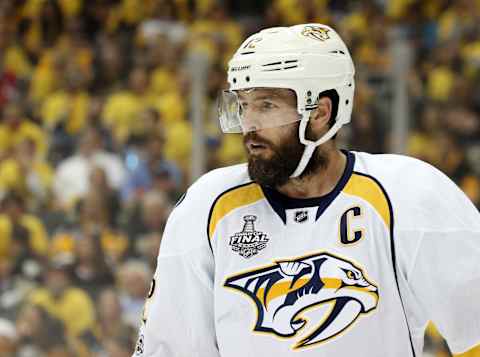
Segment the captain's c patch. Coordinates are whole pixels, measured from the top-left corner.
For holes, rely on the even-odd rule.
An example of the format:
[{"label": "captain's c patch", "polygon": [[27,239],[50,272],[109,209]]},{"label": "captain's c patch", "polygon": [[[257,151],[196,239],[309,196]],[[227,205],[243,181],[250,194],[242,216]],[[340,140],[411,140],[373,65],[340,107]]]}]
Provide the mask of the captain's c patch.
[{"label": "captain's c patch", "polygon": [[[337,336],[353,325],[362,314],[366,314],[376,309],[379,297],[377,286],[367,278],[364,270],[348,260],[326,252],[322,252],[312,255],[286,260],[277,261],[269,266],[232,276],[226,279],[224,286],[241,292],[248,296],[255,304],[257,311],[257,318],[253,331],[267,333],[277,337],[287,338],[300,337],[292,347],[296,349],[307,347],[324,342]],[[321,316],[317,317],[318,321],[304,318],[307,310],[322,310]]]}]

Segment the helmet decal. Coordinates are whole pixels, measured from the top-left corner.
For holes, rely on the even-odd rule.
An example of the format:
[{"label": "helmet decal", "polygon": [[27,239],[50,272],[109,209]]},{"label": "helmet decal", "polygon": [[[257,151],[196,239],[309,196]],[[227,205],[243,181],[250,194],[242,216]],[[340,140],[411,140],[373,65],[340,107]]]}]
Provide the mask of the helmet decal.
[{"label": "helmet decal", "polygon": [[249,40],[243,47],[243,49],[254,49],[256,47],[256,43],[262,41],[262,39],[261,37],[257,37]]},{"label": "helmet decal", "polygon": [[312,25],[308,25],[306,26],[305,26],[301,33],[303,35],[310,38],[322,41],[322,42],[327,40],[331,38],[329,34],[330,30],[328,28],[317,26]]}]

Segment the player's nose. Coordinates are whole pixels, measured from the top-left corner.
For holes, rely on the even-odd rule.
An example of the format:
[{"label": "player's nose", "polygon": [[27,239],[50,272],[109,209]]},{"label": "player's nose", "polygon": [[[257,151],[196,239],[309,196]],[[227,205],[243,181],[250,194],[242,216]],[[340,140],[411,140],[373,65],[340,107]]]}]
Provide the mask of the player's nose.
[{"label": "player's nose", "polygon": [[261,129],[261,124],[260,115],[253,110],[249,108],[245,108],[242,114],[242,128],[244,133],[246,133],[256,131]]}]

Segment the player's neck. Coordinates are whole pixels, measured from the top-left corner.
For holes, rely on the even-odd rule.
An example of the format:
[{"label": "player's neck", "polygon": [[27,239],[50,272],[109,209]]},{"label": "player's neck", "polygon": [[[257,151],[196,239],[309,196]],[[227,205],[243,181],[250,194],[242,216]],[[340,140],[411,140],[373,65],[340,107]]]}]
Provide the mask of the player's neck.
[{"label": "player's neck", "polygon": [[341,178],[346,166],[347,160],[345,155],[341,151],[336,148],[333,149],[326,152],[327,158],[327,165],[304,177],[300,178],[291,179],[284,185],[276,188],[278,191],[287,196],[293,198],[310,198],[319,197],[327,194],[333,190]]}]

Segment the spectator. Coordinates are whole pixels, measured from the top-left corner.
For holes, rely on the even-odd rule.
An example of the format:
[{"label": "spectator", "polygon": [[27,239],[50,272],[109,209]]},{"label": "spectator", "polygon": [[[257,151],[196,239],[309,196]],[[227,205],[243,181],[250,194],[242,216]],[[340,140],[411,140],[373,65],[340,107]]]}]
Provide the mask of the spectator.
[{"label": "spectator", "polygon": [[146,151],[143,158],[140,158],[127,179],[122,189],[122,197],[125,202],[134,202],[140,199],[145,192],[151,189],[156,179],[163,179],[164,187],[167,193],[174,195],[177,190],[181,187],[182,181],[182,176],[180,171],[175,163],[165,159],[164,152],[165,139],[163,132],[151,133],[148,137],[146,144]]},{"label": "spectator", "polygon": [[2,120],[0,124],[0,157],[4,157],[4,156],[12,153],[17,145],[26,139],[30,139],[35,143],[36,153],[38,155],[45,155],[47,148],[47,139],[46,135],[39,126],[26,119],[21,103],[9,102],[4,108],[2,112]]},{"label": "spectator", "polygon": [[103,345],[104,349],[104,354],[100,354],[99,357],[115,356],[116,357],[130,357],[134,348],[135,344],[127,334],[123,336],[118,336],[114,338],[109,338],[105,339],[105,341]]},{"label": "spectator", "polygon": [[378,125],[378,121],[375,117],[375,110],[371,107],[366,107],[362,110],[357,110],[352,119],[352,127],[351,125],[352,133],[350,143],[352,149],[374,153],[383,152],[385,137],[382,133]]},{"label": "spectator", "polygon": [[41,109],[42,119],[45,127],[51,130],[60,126],[65,130],[66,134],[75,135],[81,132],[84,128],[86,124],[90,100],[90,96],[86,90],[87,78],[82,77],[81,69],[70,66],[65,74],[65,88],[61,88],[46,98]]},{"label": "spectator", "polygon": [[81,235],[92,236],[99,240],[107,260],[109,264],[114,265],[118,264],[127,252],[128,244],[128,240],[125,234],[117,229],[112,223],[112,214],[109,210],[108,198],[104,192],[92,189],[78,204],[78,221],[74,230],[77,229]]},{"label": "spectator", "polygon": [[150,191],[145,194],[141,201],[141,204],[134,209],[126,227],[131,243],[132,250],[134,255],[142,257],[150,264],[151,268],[155,269],[156,256],[158,253],[161,237],[169,214],[172,208],[172,205],[167,196],[161,191]]},{"label": "spectator", "polygon": [[69,350],[67,338],[64,332],[64,327],[61,321],[52,316],[47,310],[40,306],[25,304],[22,308],[16,320],[16,333],[18,337],[19,345],[16,356],[22,357],[45,356],[49,356],[49,353],[60,350]]},{"label": "spectator", "polygon": [[48,247],[48,241],[45,229],[41,221],[33,215],[28,214],[25,205],[25,200],[17,194],[10,193],[5,196],[1,202],[0,227],[0,259],[11,259],[14,265],[14,273],[21,273],[26,266],[25,264],[34,264],[35,261],[41,261],[46,255]]},{"label": "spectator", "polygon": [[51,316],[61,321],[65,326],[65,331],[67,336],[77,340],[89,335],[93,335],[93,331],[95,324],[95,312],[93,302],[85,291],[73,285],[72,278],[72,270],[71,257],[65,256],[62,257],[58,256],[51,259],[44,274],[44,285],[34,290],[28,298],[29,303],[42,308]]},{"label": "spectator", "polygon": [[125,175],[125,170],[122,162],[119,156],[105,151],[102,144],[98,130],[92,127],[86,129],[81,138],[78,152],[73,156],[62,161],[58,166],[54,176],[53,187],[55,195],[63,207],[68,208],[72,207],[76,200],[81,199],[88,191],[90,184],[90,179],[91,173],[94,167],[100,167],[106,172],[109,185],[114,189],[118,189],[122,185]]},{"label": "spectator", "polygon": [[105,205],[105,211],[107,215],[106,219],[110,227],[116,228],[118,220],[117,216],[121,209],[120,204],[121,206],[120,198],[117,190],[113,189],[109,184],[107,174],[103,168],[99,167],[93,167],[90,177],[90,191],[98,193],[101,195]]},{"label": "spectator", "polygon": [[133,336],[132,332],[136,330],[131,326],[127,325],[123,318],[121,305],[117,291],[110,287],[102,290],[99,296],[97,308],[98,322],[97,330],[101,340],[113,339],[125,336]]},{"label": "spectator", "polygon": [[147,70],[143,67],[137,67],[132,69],[129,75],[129,85],[128,90],[121,91],[113,94],[107,99],[104,109],[103,116],[105,126],[112,130],[114,139],[117,145],[124,145],[132,132],[142,123],[138,122],[138,118],[143,111],[150,106],[155,104],[157,98],[154,96],[152,97],[148,91],[149,85],[149,76]]},{"label": "spectator", "polygon": [[160,37],[165,35],[172,44],[183,42],[188,33],[185,24],[178,20],[179,10],[173,0],[164,0],[162,1],[153,2],[153,8],[150,16],[146,19],[137,27],[139,36],[141,41],[152,47],[156,47]]},{"label": "spectator", "polygon": [[100,292],[104,287],[113,285],[115,281],[111,270],[107,263],[107,260],[102,246],[100,237],[93,235],[86,235],[78,237],[75,241],[75,251],[74,251],[76,259],[73,272],[75,285],[81,288],[89,294],[93,301],[97,301],[97,298]]},{"label": "spectator", "polygon": [[34,209],[42,205],[50,196],[53,177],[53,171],[49,163],[42,157],[36,154],[37,152],[34,141],[29,138],[24,138],[15,148],[12,156],[0,163],[0,191],[10,191],[21,192],[28,198],[27,203],[29,207]]},{"label": "spectator", "polygon": [[[96,65],[95,70],[96,72],[93,81],[93,90],[95,94],[105,95],[111,92],[119,92],[124,86],[125,78],[124,74],[126,70],[126,64],[127,60],[122,54],[121,40],[119,36],[110,35],[102,32],[98,36],[96,55]],[[86,8],[92,8],[96,6],[103,6],[98,4],[96,5],[89,6]],[[102,12],[96,14],[101,16]]]},{"label": "spectator", "polygon": [[134,328],[138,328],[139,318],[142,314],[146,296],[151,279],[152,273],[148,267],[144,262],[136,260],[129,260],[120,266],[117,275],[118,280],[117,282],[119,290],[120,302],[122,309],[123,320],[130,326]]},{"label": "spectator", "polygon": [[28,279],[37,276],[39,268],[35,266],[26,266],[25,272],[18,272],[15,275],[14,268],[15,268],[13,259],[9,258],[0,258],[0,316],[7,319],[14,320],[22,303],[34,287],[33,279]]},{"label": "spectator", "polygon": [[434,165],[438,165],[440,162],[440,153],[435,144],[437,138],[441,131],[440,126],[440,119],[441,107],[432,103],[431,103],[424,106],[418,116],[418,121],[415,128],[410,134],[407,144],[407,153]]},{"label": "spectator", "polygon": [[[6,14],[0,14],[0,97],[0,110],[3,110],[4,106],[9,102],[19,98],[19,76],[26,75],[29,69],[22,52],[18,47],[16,48],[11,45],[13,34],[6,18]],[[24,67],[19,62],[23,62]]]},{"label": "spectator", "polygon": [[0,318],[0,354],[4,357],[15,357],[17,348],[17,335],[16,331],[15,326],[12,322],[3,318]]},{"label": "spectator", "polygon": [[23,19],[20,21],[19,26],[25,37],[31,53],[40,54],[44,48],[52,47],[56,42],[59,36],[61,35],[64,28],[64,19],[62,15],[61,9],[57,1],[52,0],[48,0],[41,6],[29,6],[24,13]]}]

